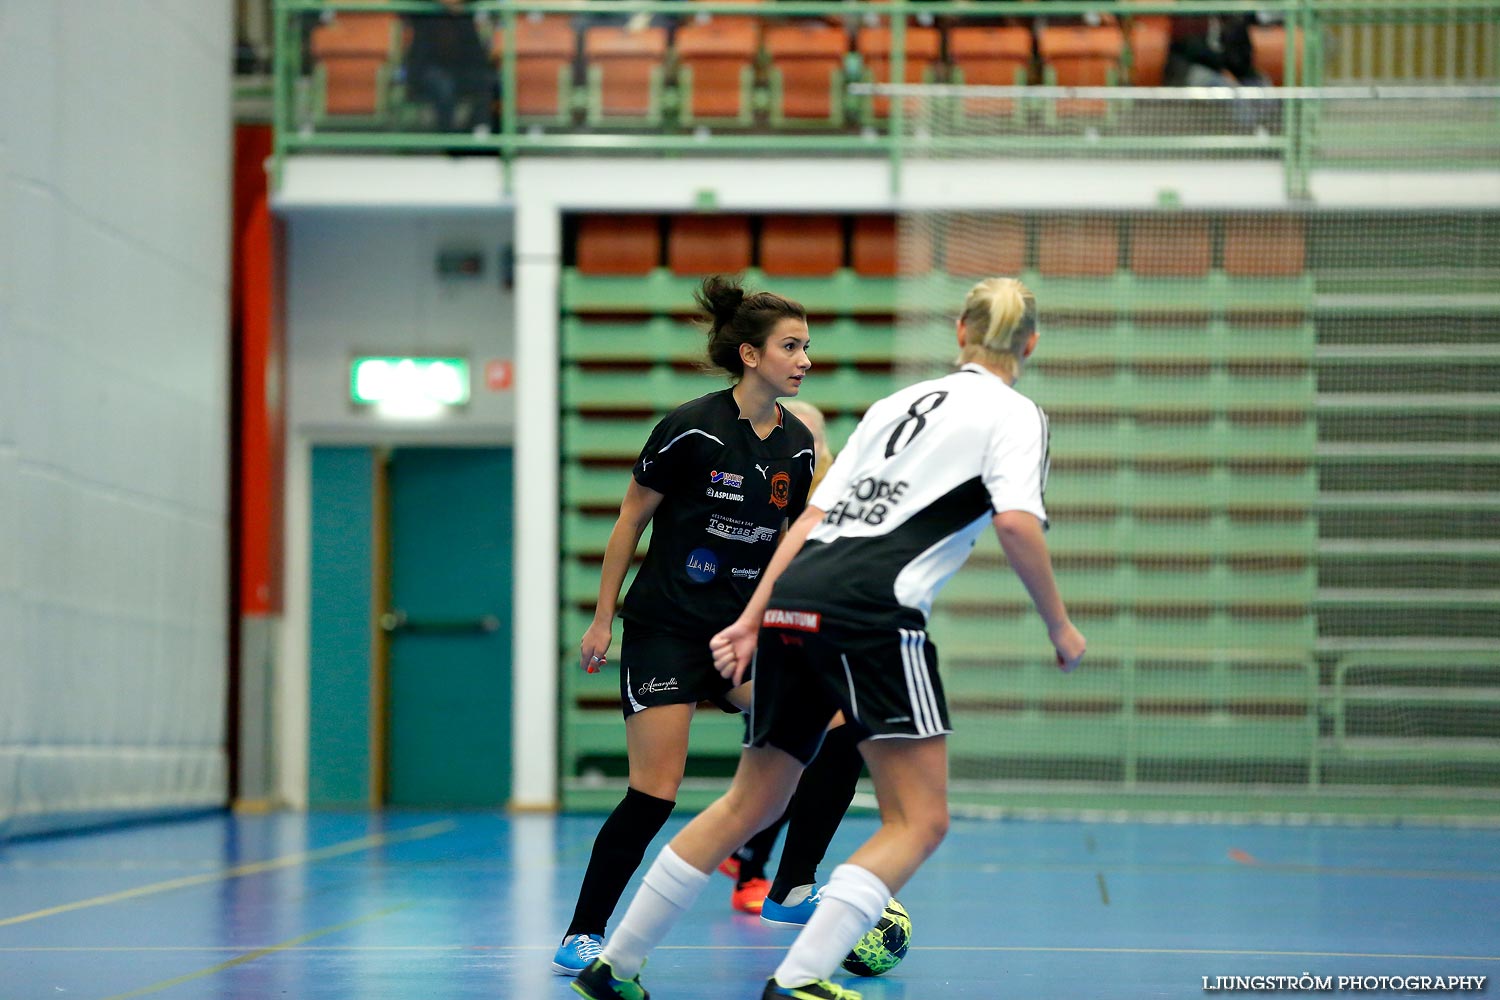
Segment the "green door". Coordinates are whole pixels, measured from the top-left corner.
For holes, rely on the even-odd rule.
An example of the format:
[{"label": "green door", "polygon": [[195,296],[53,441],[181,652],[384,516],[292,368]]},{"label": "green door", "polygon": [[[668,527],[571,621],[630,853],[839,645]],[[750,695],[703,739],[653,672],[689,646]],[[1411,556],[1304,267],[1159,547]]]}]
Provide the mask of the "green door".
[{"label": "green door", "polygon": [[380,622],[386,636],[384,787],[387,805],[426,807],[493,807],[505,805],[510,796],[513,467],[511,450],[488,448],[404,448],[392,450],[386,464],[388,516],[389,601]]}]

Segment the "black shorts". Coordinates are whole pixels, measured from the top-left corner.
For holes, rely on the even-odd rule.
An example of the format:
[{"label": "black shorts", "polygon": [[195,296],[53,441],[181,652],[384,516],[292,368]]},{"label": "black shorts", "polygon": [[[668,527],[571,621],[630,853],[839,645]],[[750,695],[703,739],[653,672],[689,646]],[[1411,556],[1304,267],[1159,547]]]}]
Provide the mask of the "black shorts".
[{"label": "black shorts", "polygon": [[690,637],[654,629],[625,619],[620,654],[620,694],[622,711],[626,719],[648,707],[675,704],[695,704],[702,701],[712,702],[727,713],[738,714],[741,710],[725,697],[734,686],[714,669],[707,638]]},{"label": "black shorts", "polygon": [[837,623],[817,613],[774,609],[768,612],[760,633],[754,668],[754,701],[749,722],[752,746],[774,746],[807,763],[816,755],[828,722],[838,709],[865,739],[926,738],[951,732],[947,707],[937,668],[937,651],[924,630],[871,628]]}]

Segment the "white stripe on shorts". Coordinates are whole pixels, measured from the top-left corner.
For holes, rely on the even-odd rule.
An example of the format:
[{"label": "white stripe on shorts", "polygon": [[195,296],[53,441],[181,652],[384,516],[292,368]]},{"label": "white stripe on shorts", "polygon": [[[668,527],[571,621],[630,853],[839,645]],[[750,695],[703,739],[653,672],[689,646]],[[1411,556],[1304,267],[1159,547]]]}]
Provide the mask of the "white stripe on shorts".
[{"label": "white stripe on shorts", "polygon": [[637,702],[631,687],[628,667],[622,667],[625,671],[625,681],[624,686],[627,698],[634,712],[640,712],[645,710],[646,707]]},{"label": "white stripe on shorts", "polygon": [[840,658],[846,675],[846,681],[848,688],[852,720],[857,722],[859,715],[855,686],[850,668],[845,654],[841,654]]},{"label": "white stripe on shorts", "polygon": [[925,646],[928,640],[925,631],[916,631],[913,636],[913,656],[921,686],[928,703],[931,720],[930,734],[935,735],[945,732],[938,698],[932,684],[932,674],[925,656]]},{"label": "white stripe on shorts", "polygon": [[914,721],[919,735],[936,735],[943,732],[940,713],[925,662],[925,632],[900,629],[902,657]]}]

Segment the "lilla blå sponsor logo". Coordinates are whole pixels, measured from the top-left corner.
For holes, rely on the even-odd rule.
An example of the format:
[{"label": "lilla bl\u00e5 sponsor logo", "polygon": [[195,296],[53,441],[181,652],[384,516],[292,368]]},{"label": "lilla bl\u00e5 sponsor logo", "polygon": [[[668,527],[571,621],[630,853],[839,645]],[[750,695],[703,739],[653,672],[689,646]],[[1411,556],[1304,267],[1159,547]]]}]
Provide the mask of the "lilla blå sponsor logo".
[{"label": "lilla bl\u00e5 sponsor logo", "polygon": [[689,579],[696,583],[706,583],[712,580],[717,574],[719,563],[719,557],[711,550],[704,548],[698,548],[691,551],[687,559],[685,568]]}]

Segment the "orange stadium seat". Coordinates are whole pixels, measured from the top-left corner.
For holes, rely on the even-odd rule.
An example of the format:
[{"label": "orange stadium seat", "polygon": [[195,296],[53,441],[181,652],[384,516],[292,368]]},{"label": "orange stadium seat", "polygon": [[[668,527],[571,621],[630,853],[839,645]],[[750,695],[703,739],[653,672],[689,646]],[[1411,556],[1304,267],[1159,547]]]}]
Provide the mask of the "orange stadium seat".
[{"label": "orange stadium seat", "polygon": [[762,220],[760,244],[760,267],[768,276],[831,277],[844,263],[844,237],[842,220],[836,216],[770,215]]},{"label": "orange stadium seat", "polygon": [[667,33],[665,28],[651,26],[635,29],[628,26],[605,25],[586,28],[584,39],[584,51],[588,66],[591,91],[591,119],[622,117],[653,121],[659,118],[661,81],[667,53]]},{"label": "orange stadium seat", "polygon": [[321,108],[327,115],[368,116],[381,114],[385,109],[395,39],[399,30],[399,19],[395,14],[345,11],[337,14],[332,20],[319,24],[313,29],[310,42],[312,55],[321,71],[322,81]]},{"label": "orange stadium seat", "polygon": [[[1117,24],[1050,26],[1042,29],[1038,37],[1038,47],[1044,66],[1044,75],[1050,83],[1060,86],[1089,87],[1114,86],[1120,82],[1120,62],[1124,46],[1123,33]],[[1063,99],[1055,102],[1058,115],[1103,116],[1109,112],[1108,102],[1098,99]]]},{"label": "orange stadium seat", "polygon": [[930,230],[921,226],[913,226],[903,233],[899,227],[896,217],[888,215],[860,215],[855,218],[851,238],[851,265],[856,274],[867,277],[891,277],[901,274],[925,274],[933,267],[933,245]]},{"label": "orange stadium seat", "polygon": [[717,15],[706,20],[685,22],[676,31],[675,48],[683,74],[681,78],[685,97],[684,120],[704,119],[733,120],[748,123],[753,112],[751,103],[755,62],[759,48],[760,20],[754,17]]},{"label": "orange stadium seat", "polygon": [[848,36],[843,28],[820,21],[799,21],[794,23],[768,26],[765,33],[765,47],[770,59],[774,99],[771,110],[773,120],[825,121],[837,124],[843,122],[842,89],[835,84],[840,80],[845,56],[849,49]]},{"label": "orange stadium seat", "polygon": [[[1014,26],[986,26],[955,26],[948,31],[948,57],[958,73],[963,84],[986,86],[1023,86],[1028,80],[1033,53],[1033,37],[1029,28]],[[1010,114],[1017,105],[1013,100],[971,99],[964,100],[964,111],[969,114]]]},{"label": "orange stadium seat", "polygon": [[944,254],[944,269],[951,275],[965,277],[986,277],[998,275],[1015,275],[1025,268],[1027,241],[1025,222],[1021,217],[1012,215],[984,216],[965,215],[954,220],[948,229]]},{"label": "orange stadium seat", "polygon": [[1224,223],[1223,256],[1223,271],[1234,277],[1293,277],[1304,273],[1306,252],[1304,228],[1301,218],[1293,216],[1246,215],[1227,218]]},{"label": "orange stadium seat", "polygon": [[1151,277],[1202,277],[1208,274],[1212,266],[1212,244],[1209,222],[1205,217],[1174,215],[1170,216],[1137,219],[1132,223],[1129,259],[1131,272],[1138,276]]},{"label": "orange stadium seat", "polygon": [[[905,52],[904,83],[920,83],[932,78],[935,66],[941,57],[941,35],[937,28],[908,26],[905,31]],[[874,83],[891,83],[892,30],[888,27],[862,27],[856,35],[856,47],[866,67],[868,76]],[[890,97],[877,96],[872,101],[873,114],[878,117],[887,117],[890,109]],[[907,107],[915,107],[915,102],[909,101]]]},{"label": "orange stadium seat", "polygon": [[1052,277],[1101,277],[1113,275],[1118,268],[1119,248],[1119,230],[1116,220],[1100,218],[1053,217],[1042,220],[1038,243],[1038,269],[1042,275]]},{"label": "orange stadium seat", "polygon": [[[1254,68],[1274,86],[1282,86],[1285,80],[1286,30],[1282,25],[1253,25],[1249,30],[1251,41]],[[1301,80],[1301,72],[1303,49],[1301,35],[1296,38],[1296,60],[1297,78]]]},{"label": "orange stadium seat", "polygon": [[[579,41],[567,15],[532,15],[519,16],[516,23],[516,112],[523,117],[554,117],[567,114],[571,88],[571,78]],[[505,33],[502,28],[492,35],[491,56],[497,66],[503,60]]]},{"label": "orange stadium seat", "polygon": [[638,275],[648,273],[661,262],[661,238],[657,217],[647,215],[605,215],[587,215],[580,220],[576,246],[576,259],[578,272],[595,275]]},{"label": "orange stadium seat", "polygon": [[668,234],[668,265],[673,274],[682,276],[740,272],[752,265],[752,242],[750,220],[747,216],[727,215],[682,215],[671,218]]},{"label": "orange stadium seat", "polygon": [[1130,60],[1128,83],[1133,86],[1158,87],[1163,86],[1172,35],[1171,18],[1164,14],[1142,14],[1131,16],[1129,20],[1129,50]]}]

